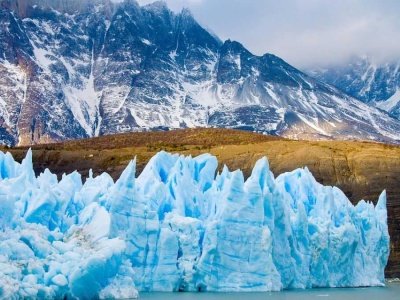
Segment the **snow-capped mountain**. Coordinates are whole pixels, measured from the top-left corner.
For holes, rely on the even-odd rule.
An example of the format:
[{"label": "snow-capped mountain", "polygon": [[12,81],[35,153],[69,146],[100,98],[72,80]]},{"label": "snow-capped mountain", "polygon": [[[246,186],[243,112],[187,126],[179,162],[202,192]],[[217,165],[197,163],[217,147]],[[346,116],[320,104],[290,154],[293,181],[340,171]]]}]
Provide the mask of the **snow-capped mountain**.
[{"label": "snow-capped mountain", "polygon": [[103,0],[70,1],[2,0],[0,15],[0,135],[2,143],[22,145],[132,131],[160,128],[175,128],[204,126],[242,128],[297,138],[324,139],[368,139],[380,141],[395,142],[400,140],[400,123],[382,111],[371,107],[347,95],[335,88],[312,78],[289,65],[275,55],[254,56],[239,43],[230,40],[223,42],[199,25],[188,10],[175,14],[162,1],[141,7],[136,1],[129,0],[119,3]]},{"label": "snow-capped mountain", "polygon": [[338,65],[322,68],[315,68],[306,72],[312,76],[322,81],[335,86],[341,89],[354,97],[388,112],[397,119],[400,119],[400,62],[391,62],[381,63],[370,57],[365,56],[356,58],[350,63],[342,65]]}]

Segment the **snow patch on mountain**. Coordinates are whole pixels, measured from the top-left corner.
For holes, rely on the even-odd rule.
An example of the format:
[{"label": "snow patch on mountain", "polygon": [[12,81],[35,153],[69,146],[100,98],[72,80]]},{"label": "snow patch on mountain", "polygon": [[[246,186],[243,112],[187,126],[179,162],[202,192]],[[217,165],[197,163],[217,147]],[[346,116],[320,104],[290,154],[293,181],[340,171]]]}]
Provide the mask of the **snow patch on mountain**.
[{"label": "snow patch on mountain", "polygon": [[[25,11],[4,9],[0,15],[2,38],[0,44],[0,79],[1,115],[4,120],[0,128],[0,142],[20,145],[135,131],[151,130],[155,128],[218,127],[237,128],[294,138],[319,139],[371,139],[375,141],[397,143],[400,139],[400,122],[391,118],[383,111],[367,106],[337,89],[308,76],[271,54],[256,57],[236,41],[222,42],[196,22],[191,13],[186,10],[176,14],[170,11],[163,2],[159,2],[141,7],[135,0],[113,3],[107,0],[82,2],[40,1],[33,0],[24,6]],[[371,72],[362,65],[363,75],[368,80]],[[371,92],[375,88],[371,82]]]},{"label": "snow patch on mountain", "polygon": [[396,87],[396,92],[388,99],[384,101],[377,102],[375,103],[376,107],[389,112],[393,110],[395,107],[399,105],[400,101],[400,87]]},{"label": "snow patch on mountain", "polygon": [[354,58],[350,63],[308,70],[307,72],[318,79],[325,82],[336,86],[354,97],[379,108],[386,111],[394,117],[400,119],[400,106],[398,94],[397,94],[400,89],[400,62],[377,62],[373,58],[366,56]]}]

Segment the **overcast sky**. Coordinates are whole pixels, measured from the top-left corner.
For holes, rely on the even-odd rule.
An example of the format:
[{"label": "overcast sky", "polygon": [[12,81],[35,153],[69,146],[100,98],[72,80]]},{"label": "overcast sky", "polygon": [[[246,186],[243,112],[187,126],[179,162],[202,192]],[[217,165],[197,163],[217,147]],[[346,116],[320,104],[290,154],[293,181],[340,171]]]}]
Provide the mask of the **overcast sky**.
[{"label": "overcast sky", "polygon": [[[307,68],[316,65],[335,63],[347,60],[354,55],[372,55],[378,60],[400,59],[400,0],[165,0],[172,11],[179,11],[184,7],[189,8],[199,23],[205,27],[209,28],[223,40],[230,39],[239,41],[250,51],[255,54],[273,53],[299,68]],[[137,0],[141,5],[155,1],[147,0]]]}]

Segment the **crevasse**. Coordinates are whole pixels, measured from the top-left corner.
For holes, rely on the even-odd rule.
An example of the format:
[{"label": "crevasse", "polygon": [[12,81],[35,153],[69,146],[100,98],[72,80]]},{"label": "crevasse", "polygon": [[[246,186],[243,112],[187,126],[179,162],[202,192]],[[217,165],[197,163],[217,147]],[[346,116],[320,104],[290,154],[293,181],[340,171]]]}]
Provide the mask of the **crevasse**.
[{"label": "crevasse", "polygon": [[371,286],[384,284],[384,271],[389,253],[389,242],[385,191],[380,197],[376,206],[362,200],[355,207],[338,188],[325,186],[317,183],[307,168],[283,174],[275,179],[265,157],[257,162],[250,176],[246,181],[241,171],[230,172],[226,166],[215,176],[218,164],[216,158],[206,153],[194,158],[160,152],[153,157],[139,176],[135,179],[135,159],[128,165],[116,184],[106,172],[97,177],[89,176],[83,185],[80,175],[76,172],[63,176],[60,181],[47,170],[36,178],[32,164],[31,150],[21,164],[15,162],[9,153],[0,153],[0,298],[48,297],[55,298],[133,298],[138,296],[138,291],[275,291],[292,288]]}]

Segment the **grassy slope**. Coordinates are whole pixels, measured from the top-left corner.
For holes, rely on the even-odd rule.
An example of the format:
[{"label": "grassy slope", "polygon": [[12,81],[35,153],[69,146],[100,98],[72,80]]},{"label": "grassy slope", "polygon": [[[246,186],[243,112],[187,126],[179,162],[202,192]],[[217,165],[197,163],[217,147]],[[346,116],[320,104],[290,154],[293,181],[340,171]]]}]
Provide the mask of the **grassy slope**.
[{"label": "grassy slope", "polygon": [[[60,144],[38,145],[32,147],[35,171],[40,172],[47,168],[59,175],[77,170],[86,178],[89,168],[93,169],[95,175],[107,171],[116,180],[124,168],[133,157],[137,156],[137,173],[139,174],[149,159],[157,152],[161,150],[195,156],[207,152],[217,156],[221,168],[224,163],[231,169],[241,169],[246,177],[250,175],[252,167],[259,158],[266,156],[270,162],[271,169],[276,176],[299,167],[308,167],[318,181],[326,185],[335,185],[341,188],[354,204],[361,199],[376,200],[383,189],[387,189],[388,197],[389,223],[391,238],[391,256],[386,275],[400,277],[400,147],[383,144],[363,142],[341,141],[293,141],[249,132],[223,129],[188,129],[177,131],[121,134],[85,140],[70,141]],[[9,149],[18,161],[24,157],[27,148]]]}]

